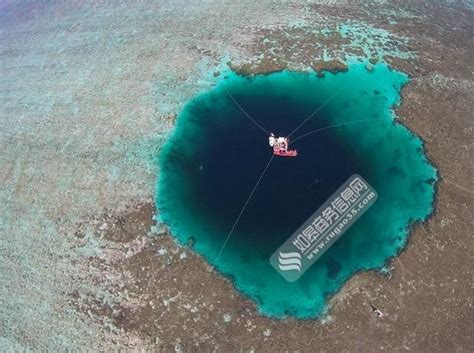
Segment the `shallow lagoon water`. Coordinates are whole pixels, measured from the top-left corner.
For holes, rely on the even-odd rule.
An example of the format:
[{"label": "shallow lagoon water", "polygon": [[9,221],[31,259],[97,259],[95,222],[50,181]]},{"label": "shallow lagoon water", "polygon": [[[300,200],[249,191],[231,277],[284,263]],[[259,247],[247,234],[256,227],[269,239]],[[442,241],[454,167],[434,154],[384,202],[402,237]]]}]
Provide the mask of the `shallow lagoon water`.
[{"label": "shallow lagoon water", "polygon": [[[191,100],[179,115],[175,129],[163,147],[159,161],[159,178],[157,186],[157,203],[161,220],[169,226],[173,235],[184,245],[191,237],[196,240],[194,249],[225,275],[230,277],[237,289],[254,300],[262,314],[278,317],[287,315],[303,318],[316,317],[324,311],[328,297],[339,289],[357,271],[382,267],[390,257],[397,255],[407,242],[410,225],[425,218],[432,212],[436,172],[424,156],[421,140],[403,126],[395,122],[392,108],[399,103],[401,87],[408,82],[407,76],[380,63],[369,72],[362,63],[349,65],[349,72],[336,74],[326,73],[322,78],[310,73],[283,72],[249,77],[230,74],[212,90]],[[362,175],[379,194],[378,201],[295,283],[286,282],[270,265],[269,257],[348,177],[356,173]],[[297,158],[274,157],[224,249],[220,252],[238,215],[272,155],[266,135],[236,105],[230,95],[266,130],[285,137],[314,112],[311,119],[291,136],[292,146],[300,152]]]}]

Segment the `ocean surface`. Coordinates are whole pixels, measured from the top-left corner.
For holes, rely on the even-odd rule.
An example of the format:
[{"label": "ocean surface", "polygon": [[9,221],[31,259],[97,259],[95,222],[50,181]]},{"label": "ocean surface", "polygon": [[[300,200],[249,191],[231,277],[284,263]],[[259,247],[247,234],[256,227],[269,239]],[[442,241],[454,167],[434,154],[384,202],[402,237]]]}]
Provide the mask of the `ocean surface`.
[{"label": "ocean surface", "polygon": [[[212,90],[189,101],[179,115],[174,131],[161,150],[156,199],[161,221],[165,222],[179,242],[185,244],[195,239],[194,249],[220,272],[230,278],[238,290],[255,301],[262,314],[277,317],[315,318],[324,312],[328,298],[340,289],[344,282],[358,271],[382,268],[389,258],[397,255],[406,244],[411,224],[425,219],[432,211],[437,172],[424,155],[422,141],[397,121],[392,109],[399,104],[401,87],[408,82],[408,77],[384,64],[375,65],[369,71],[363,63],[352,63],[347,73],[325,73],[323,78],[313,73],[284,72],[246,77],[230,73]],[[378,193],[379,200],[295,283],[286,282],[269,264],[270,255],[348,178],[355,173],[362,175]],[[278,136],[290,136],[291,146],[299,151],[297,158],[276,157],[268,164],[272,155],[267,132],[273,132]],[[260,182],[248,203],[248,198],[260,177]],[[302,127],[294,131],[307,117],[311,117]],[[243,213],[230,234],[239,215],[245,205]],[[258,122],[259,128],[248,116]]]}]

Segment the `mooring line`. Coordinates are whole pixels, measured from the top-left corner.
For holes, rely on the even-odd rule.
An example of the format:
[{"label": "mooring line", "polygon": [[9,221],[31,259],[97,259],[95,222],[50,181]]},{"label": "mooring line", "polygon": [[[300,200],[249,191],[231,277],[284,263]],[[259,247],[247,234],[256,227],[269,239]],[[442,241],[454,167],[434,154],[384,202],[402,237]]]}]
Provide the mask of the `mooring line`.
[{"label": "mooring line", "polygon": [[295,140],[291,141],[289,145],[290,145],[303,138],[310,135],[321,131],[326,130],[333,128],[352,124],[357,123],[373,121],[380,120],[382,120],[395,121],[391,118],[376,118],[372,119],[365,119],[353,121],[344,123],[336,124],[328,126],[308,132],[296,138]]},{"label": "mooring line", "polygon": [[331,96],[321,105],[313,112],[299,125],[287,136],[289,138],[293,134],[300,128],[308,121],[318,112],[333,99],[346,87],[343,84],[339,90],[338,90]]},{"label": "mooring line", "polygon": [[252,121],[255,125],[268,135],[270,135],[270,133],[266,130],[256,121],[250,116],[236,100],[229,91],[226,90],[228,95],[233,101],[238,108]]},{"label": "mooring line", "polygon": [[273,153],[265,168],[261,174],[252,191],[251,192],[239,214],[232,227],[226,239],[219,252],[214,261],[215,264],[217,260],[218,260],[223,250],[231,237],[234,230],[245,210],[249,202],[263,177],[271,163],[274,158],[274,157]]}]

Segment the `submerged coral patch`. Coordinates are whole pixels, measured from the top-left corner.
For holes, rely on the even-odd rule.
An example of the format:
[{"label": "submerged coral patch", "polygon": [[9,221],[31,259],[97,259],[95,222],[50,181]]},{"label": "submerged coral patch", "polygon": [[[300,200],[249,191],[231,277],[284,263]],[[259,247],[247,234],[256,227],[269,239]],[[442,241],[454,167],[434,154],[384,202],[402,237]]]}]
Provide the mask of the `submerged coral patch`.
[{"label": "submerged coral patch", "polygon": [[[436,172],[425,157],[420,139],[396,121],[392,109],[399,103],[401,87],[408,81],[407,76],[382,64],[375,65],[369,72],[362,63],[350,64],[347,72],[336,74],[327,73],[322,77],[309,73],[284,72],[247,77],[231,74],[212,90],[191,100],[178,116],[176,128],[164,146],[159,161],[159,175],[156,198],[161,220],[169,225],[173,235],[183,244],[193,239],[193,248],[222,273],[231,277],[236,288],[255,301],[263,314],[279,317],[289,315],[301,318],[316,317],[325,307],[328,296],[336,292],[348,278],[358,271],[382,267],[387,260],[398,253],[406,244],[410,225],[427,217],[432,210]],[[377,202],[295,283],[286,282],[270,265],[269,257],[349,176],[357,173],[364,177],[379,195]],[[300,154],[295,158],[275,157],[269,164],[272,154],[267,135],[270,131],[281,136],[291,135],[291,145]],[[309,121],[295,131],[309,116]]]}]

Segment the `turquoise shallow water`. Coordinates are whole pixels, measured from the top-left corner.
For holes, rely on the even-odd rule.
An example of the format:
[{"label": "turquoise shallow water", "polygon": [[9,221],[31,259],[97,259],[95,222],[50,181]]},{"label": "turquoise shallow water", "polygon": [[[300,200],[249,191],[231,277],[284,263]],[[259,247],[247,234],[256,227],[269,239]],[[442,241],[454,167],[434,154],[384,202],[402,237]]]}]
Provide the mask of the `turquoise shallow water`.
[{"label": "turquoise shallow water", "polygon": [[[284,72],[245,78],[232,73],[211,91],[196,97],[187,104],[179,115],[175,129],[163,148],[160,157],[156,200],[162,221],[169,225],[172,233],[182,244],[192,237],[196,240],[194,249],[224,274],[230,277],[237,289],[254,300],[263,314],[278,317],[289,315],[299,318],[315,317],[324,311],[328,297],[339,289],[356,271],[380,268],[406,245],[410,225],[425,218],[432,212],[436,171],[423,154],[422,141],[403,126],[395,122],[391,109],[399,103],[401,87],[408,82],[407,76],[380,63],[369,72],[362,63],[351,64],[347,73],[327,74],[322,79],[311,73]],[[353,173],[361,174],[378,193],[380,199],[297,281],[289,284],[269,265],[269,256]],[[247,198],[271,156],[266,134],[256,127],[236,106],[229,94],[266,130],[285,136],[317,109],[321,107],[308,122],[291,137],[300,155],[293,159],[277,158],[273,160],[220,256],[217,256]]]}]

